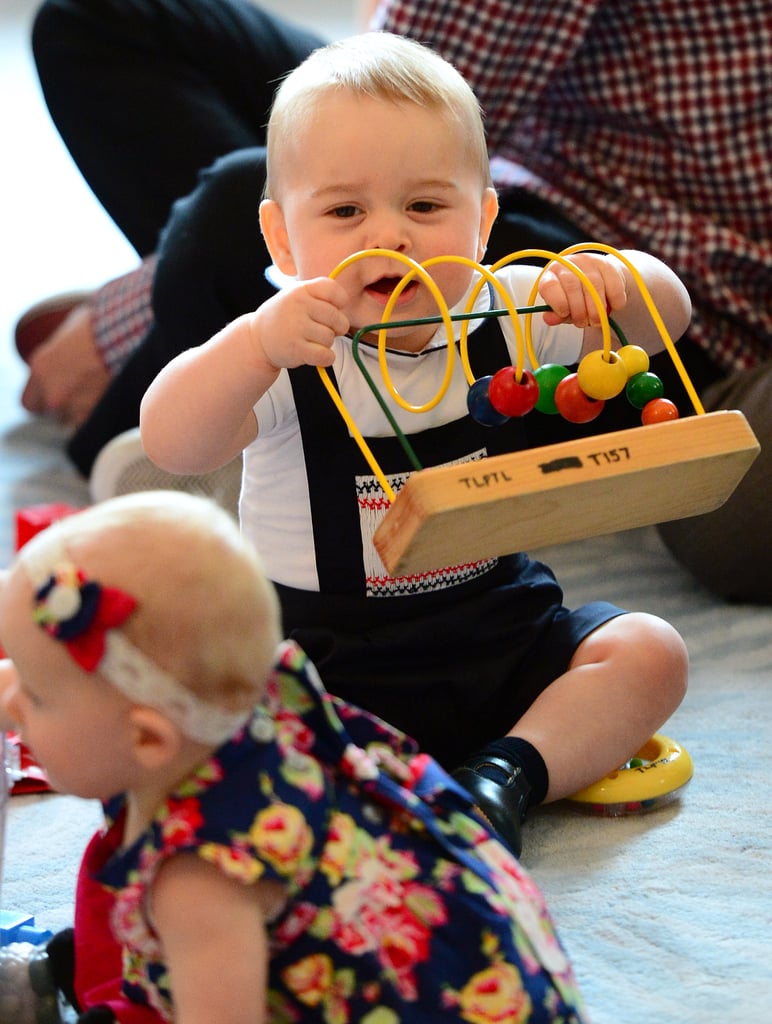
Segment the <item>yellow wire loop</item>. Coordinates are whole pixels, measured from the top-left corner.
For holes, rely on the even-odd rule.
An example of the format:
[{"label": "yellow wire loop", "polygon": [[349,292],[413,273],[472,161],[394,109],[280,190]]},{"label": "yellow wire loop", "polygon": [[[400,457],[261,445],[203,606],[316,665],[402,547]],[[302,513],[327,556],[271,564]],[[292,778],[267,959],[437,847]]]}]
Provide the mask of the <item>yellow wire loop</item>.
[{"label": "yellow wire loop", "polygon": [[[517,347],[516,380],[520,380],[525,364],[526,353],[533,369],[538,367],[532,339],[532,310],[524,314],[524,330],[510,295],[494,274],[503,267],[518,260],[536,258],[559,263],[567,268],[580,280],[598,311],[605,359],[609,361],[611,350],[611,329],[606,306],[589,277],[567,257],[580,252],[599,251],[616,256],[629,270],[697,413],[705,412],[641,274],[628,258],[613,247],[602,243],[580,243],[556,253],[537,248],[520,250],[501,258],[488,269],[466,257],[455,255],[435,257],[420,263],[395,250],[381,249],[361,250],[344,259],[329,275],[334,279],[354,262],[371,257],[392,259],[404,263],[408,268],[389,297],[380,322],[388,324],[399,297],[413,278],[418,277],[427,286],[435,301],[448,339],[445,372],[437,392],[422,405],[413,405],[402,398],[392,381],[387,362],[387,328],[378,331],[378,358],[385,388],[396,403],[406,411],[419,414],[433,409],[446,394],[452,378],[455,354],[453,324],[448,306],[436,283],[427,269],[440,263],[455,263],[467,266],[479,275],[466,304],[460,333],[459,348],[464,372],[470,387],[475,379],[468,357],[468,334],[476,300],[486,282],[497,291],[512,321]],[[329,394],[389,501],[394,502],[395,493],[337,390],[327,368],[317,367],[318,371]],[[528,306],[534,305],[545,266],[537,276],[528,299]]]},{"label": "yellow wire loop", "polygon": [[[611,331],[606,306],[592,282],[580,268],[565,257],[568,251],[582,251],[587,247],[579,246],[559,254],[537,248],[521,250],[502,258],[490,267],[490,271],[494,273],[509,263],[524,259],[538,258],[560,263],[573,273],[585,287],[598,312],[603,343],[604,357],[608,362],[611,351]],[[533,365],[537,365],[530,354],[532,350],[532,313],[526,313],[525,318],[525,334],[529,352]],[[543,267],[539,273],[531,290],[528,300],[528,305],[534,305],[538,292],[538,286],[547,267]]]},{"label": "yellow wire loop", "polygon": [[[516,379],[520,381],[524,365],[525,345],[520,319],[511,297],[502,284],[489,269],[470,259],[459,255],[434,257],[421,264],[426,268],[443,262],[458,263],[469,267],[480,275],[480,279],[473,288],[463,312],[467,318],[462,321],[459,343],[460,353],[466,378],[470,386],[474,383],[475,378],[469,362],[468,351],[468,335],[470,321],[478,295],[487,282],[497,291],[507,310],[514,327],[518,352]],[[528,353],[532,365],[536,366],[536,357],[529,338]],[[447,388],[446,384],[439,397],[443,397]],[[452,337],[449,337],[449,346],[452,345]]]},{"label": "yellow wire loop", "polygon": [[[418,275],[428,288],[435,299],[449,339],[452,339],[453,330],[448,307],[436,283],[422,266],[409,257],[394,250],[378,249],[366,249],[353,254],[345,259],[331,272],[330,277],[334,279],[354,262],[373,256],[396,259],[407,265],[409,269],[400,281],[388,301],[382,317],[382,322],[386,323],[399,296],[414,275]],[[327,390],[389,501],[393,502],[395,493],[372,452],[355,423],[334,384],[327,368],[318,366],[318,371]],[[412,406],[404,401],[393,386],[386,364],[386,346],[387,330],[381,329],[378,336],[379,362],[386,386],[397,402],[405,409],[416,413],[427,411],[439,402],[447,390],[452,375],[455,350],[452,344],[447,345],[447,359],[445,376],[440,390],[431,402],[421,406]]]},{"label": "yellow wire loop", "polygon": [[355,423],[341,396],[335,387],[329,374],[325,367],[318,367],[319,374],[328,392],[354,439],[389,501],[393,502],[396,495],[374,455]]},{"label": "yellow wire loop", "polygon": [[562,257],[581,251],[597,250],[615,256],[628,268],[659,334],[670,356],[697,414],[704,415],[705,410],[687,372],[644,280],[637,268],[618,250],[605,243],[581,243],[564,249],[560,255]]},{"label": "yellow wire loop", "polygon": [[403,254],[393,250],[370,249],[356,253],[342,262],[332,273],[332,277],[336,276],[351,263],[370,256],[378,256],[397,260],[405,264],[409,269],[401,279],[389,297],[381,318],[383,323],[389,323],[398,298],[413,278],[418,276],[430,291],[435,301],[449,339],[449,343],[446,349],[446,366],[444,376],[438,391],[422,405],[413,405],[404,400],[393,385],[387,363],[387,330],[381,329],[378,333],[378,352],[379,364],[385,388],[397,404],[407,411],[414,413],[423,413],[431,410],[441,401],[448,389],[452,376],[454,366],[455,348],[452,342],[453,328],[449,310],[444,298],[437,284],[424,268],[429,264],[420,264]]}]

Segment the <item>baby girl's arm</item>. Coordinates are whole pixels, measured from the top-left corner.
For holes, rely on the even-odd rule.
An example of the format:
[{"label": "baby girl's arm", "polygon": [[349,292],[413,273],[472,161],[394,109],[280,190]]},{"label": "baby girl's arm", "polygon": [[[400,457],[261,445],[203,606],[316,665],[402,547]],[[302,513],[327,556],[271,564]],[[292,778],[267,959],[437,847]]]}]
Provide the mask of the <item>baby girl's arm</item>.
[{"label": "baby girl's arm", "polygon": [[267,1020],[266,997],[268,969],[268,948],[261,885],[243,885],[225,876],[220,870],[193,854],[180,854],[171,858],[160,871],[152,891],[152,917],[162,944],[165,961],[168,967],[176,1024],[263,1024]]}]

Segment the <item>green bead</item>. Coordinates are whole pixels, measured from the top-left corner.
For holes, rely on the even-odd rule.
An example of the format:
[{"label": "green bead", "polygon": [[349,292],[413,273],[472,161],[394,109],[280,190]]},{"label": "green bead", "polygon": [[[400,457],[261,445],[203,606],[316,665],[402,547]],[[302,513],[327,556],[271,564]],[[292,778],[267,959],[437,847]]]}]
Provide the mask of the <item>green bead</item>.
[{"label": "green bead", "polygon": [[642,409],[651,400],[662,397],[664,393],[664,386],[661,380],[656,374],[649,372],[644,372],[635,375],[629,380],[625,389],[626,396],[631,405],[638,409]]},{"label": "green bead", "polygon": [[555,391],[560,381],[570,374],[568,368],[559,364],[543,364],[533,371],[539,388],[539,395],[535,407],[538,411],[553,416],[559,412],[555,402]]}]

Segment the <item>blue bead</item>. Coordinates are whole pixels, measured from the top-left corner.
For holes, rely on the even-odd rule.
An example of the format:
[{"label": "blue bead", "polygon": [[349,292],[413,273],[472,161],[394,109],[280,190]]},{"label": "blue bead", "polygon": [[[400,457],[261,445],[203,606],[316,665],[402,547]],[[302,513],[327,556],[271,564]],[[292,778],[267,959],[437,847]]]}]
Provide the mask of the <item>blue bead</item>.
[{"label": "blue bead", "polygon": [[488,391],[492,377],[488,375],[477,379],[470,387],[467,396],[467,405],[470,416],[480,425],[493,427],[503,425],[510,417],[498,412],[491,404]]}]

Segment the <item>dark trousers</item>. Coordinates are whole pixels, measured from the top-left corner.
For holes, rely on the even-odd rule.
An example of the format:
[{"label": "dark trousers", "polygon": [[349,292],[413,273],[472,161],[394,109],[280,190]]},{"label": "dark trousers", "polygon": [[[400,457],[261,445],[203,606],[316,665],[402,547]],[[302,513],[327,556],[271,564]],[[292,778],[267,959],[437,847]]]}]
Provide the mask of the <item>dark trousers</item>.
[{"label": "dark trousers", "polygon": [[174,202],[194,190],[200,172],[228,153],[264,145],[267,119],[277,82],[322,42],[316,35],[267,13],[247,0],[46,0],[38,11],[33,28],[32,45],[41,87],[54,123],[86,181],[118,227],[142,256],[155,251]]},{"label": "dark trousers", "polygon": [[240,312],[256,307],[273,291],[263,277],[268,258],[259,230],[258,207],[263,187],[265,127],[277,83],[323,41],[313,33],[268,14],[245,0],[47,0],[38,11],[33,30],[33,50],[41,85],[50,113],[69,151],[98,199],[141,257],[157,250],[159,258],[153,297],[155,325],[67,447],[71,460],[87,476],[99,451],[113,437],[137,424],[140,399],[159,370],[177,353],[202,342]]}]

